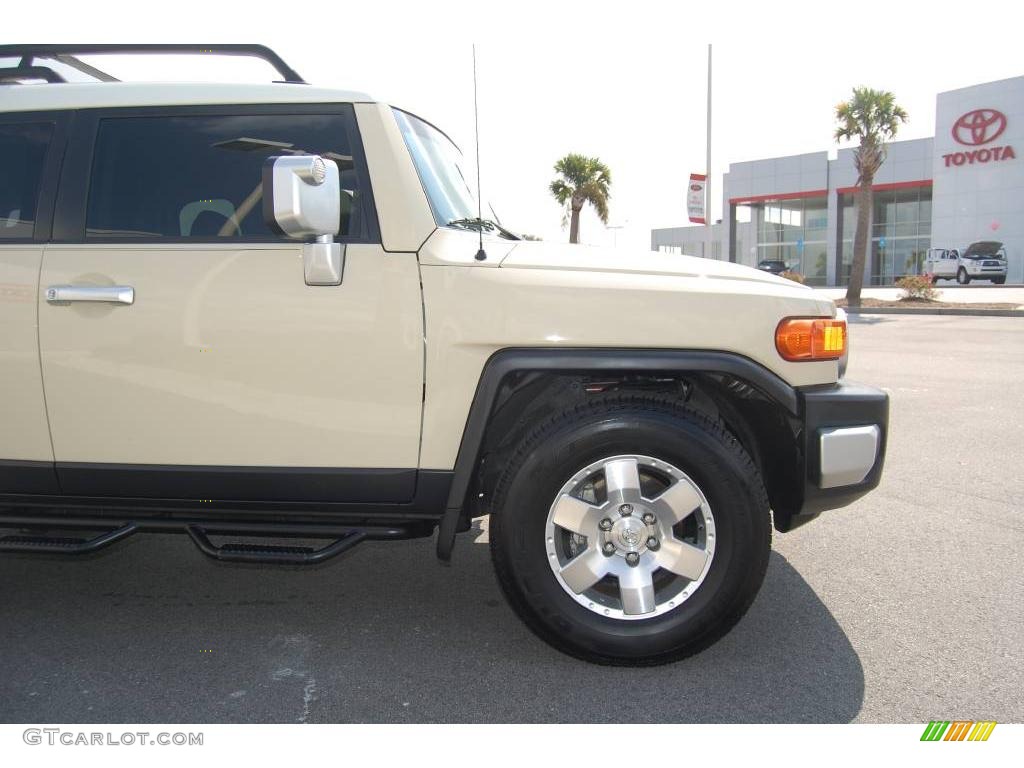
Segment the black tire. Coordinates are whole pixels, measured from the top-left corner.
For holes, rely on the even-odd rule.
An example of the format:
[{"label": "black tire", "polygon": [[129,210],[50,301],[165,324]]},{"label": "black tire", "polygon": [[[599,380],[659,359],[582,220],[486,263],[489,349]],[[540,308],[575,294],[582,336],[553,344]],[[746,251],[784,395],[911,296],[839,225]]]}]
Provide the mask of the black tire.
[{"label": "black tire", "polygon": [[[771,531],[769,504],[760,474],[750,457],[732,435],[706,417],[675,402],[647,395],[617,395],[571,408],[539,426],[519,444],[496,487],[490,526],[491,552],[498,579],[510,605],[539,637],[567,654],[596,663],[620,665],[653,665],[674,661],[696,653],[725,635],[750,607],[763,581],[770,553]],[[622,620],[599,615],[572,599],[557,581],[548,562],[545,529],[548,512],[561,486],[584,466],[607,457],[634,453],[666,461],[685,472],[700,488],[714,512],[717,537],[715,553],[703,582],[683,604],[649,619]]]},{"label": "black tire", "polygon": [[1004,285],[1006,281],[1006,277],[1002,277],[1000,278],[992,278],[992,283],[996,285]]},{"label": "black tire", "polygon": [[957,273],[956,279],[958,284],[962,285],[966,285],[970,283],[971,279],[967,273],[964,267],[960,267]]}]

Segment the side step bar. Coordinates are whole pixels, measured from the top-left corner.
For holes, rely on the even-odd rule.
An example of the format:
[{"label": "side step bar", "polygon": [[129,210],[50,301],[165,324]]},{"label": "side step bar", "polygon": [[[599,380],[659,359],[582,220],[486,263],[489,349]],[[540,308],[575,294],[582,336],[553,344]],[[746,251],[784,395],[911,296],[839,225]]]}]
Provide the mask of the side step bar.
[{"label": "side step bar", "polygon": [[202,553],[213,559],[225,562],[254,563],[272,563],[286,565],[309,565],[319,563],[336,556],[354,547],[366,539],[365,531],[354,530],[342,536],[332,543],[320,549],[314,549],[309,547],[282,545],[267,545],[240,543],[229,543],[219,546],[214,545],[209,539],[205,530],[198,526],[190,525],[185,530]]},{"label": "side step bar", "polygon": [[52,554],[86,554],[100,550],[137,532],[137,526],[133,523],[128,523],[118,528],[104,533],[90,539],[63,537],[38,536],[19,534],[10,535],[0,538],[0,552]]},{"label": "side step bar", "polygon": [[[204,555],[221,562],[256,563],[284,565],[315,565],[337,556],[368,540],[395,540],[415,538],[423,535],[423,531],[411,526],[359,526],[269,524],[232,522],[154,520],[142,519],[134,521],[87,519],[72,519],[50,516],[2,515],[0,519],[0,527],[46,527],[59,529],[106,529],[92,538],[79,538],[27,533],[12,534],[0,538],[0,553],[22,553],[71,555],[95,552],[138,532],[185,533]],[[273,543],[228,542],[217,546],[210,539],[210,535],[246,537],[332,539],[331,543],[319,548]]]}]

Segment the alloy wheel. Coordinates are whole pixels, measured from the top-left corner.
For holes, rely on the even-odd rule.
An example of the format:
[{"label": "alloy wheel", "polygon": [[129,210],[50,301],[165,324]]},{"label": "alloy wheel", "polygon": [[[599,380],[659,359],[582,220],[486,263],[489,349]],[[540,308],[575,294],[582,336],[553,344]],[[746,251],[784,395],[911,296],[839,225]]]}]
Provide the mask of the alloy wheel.
[{"label": "alloy wheel", "polygon": [[619,620],[648,619],[676,609],[692,596],[705,579],[714,557],[716,531],[710,504],[696,483],[683,471],[666,462],[643,455],[619,455],[599,460],[578,471],[561,488],[549,510],[545,532],[549,564],[559,584],[573,599],[594,613]]}]

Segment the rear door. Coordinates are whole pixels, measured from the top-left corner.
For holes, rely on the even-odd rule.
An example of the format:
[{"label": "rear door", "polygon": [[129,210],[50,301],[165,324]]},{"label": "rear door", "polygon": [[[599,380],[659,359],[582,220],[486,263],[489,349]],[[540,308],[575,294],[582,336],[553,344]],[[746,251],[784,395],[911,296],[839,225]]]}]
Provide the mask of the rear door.
[{"label": "rear door", "polygon": [[[81,112],[60,190],[57,242],[45,250],[41,287],[74,286],[106,292],[106,301],[42,302],[39,311],[41,357],[57,470],[65,494],[200,499],[324,501],[407,501],[414,492],[423,390],[423,318],[416,255],[383,252],[361,145],[350,105],[295,107],[175,108]],[[344,210],[340,240],[346,244],[346,264],[341,286],[306,286],[299,243],[274,236],[262,218],[261,170],[268,155],[318,153],[335,159],[342,171]]]},{"label": "rear door", "polygon": [[47,423],[39,364],[37,324],[36,319],[39,271],[43,248],[50,231],[57,174],[63,149],[66,116],[54,113],[0,113],[0,382],[0,493],[54,493],[58,490],[53,468],[53,455]]}]

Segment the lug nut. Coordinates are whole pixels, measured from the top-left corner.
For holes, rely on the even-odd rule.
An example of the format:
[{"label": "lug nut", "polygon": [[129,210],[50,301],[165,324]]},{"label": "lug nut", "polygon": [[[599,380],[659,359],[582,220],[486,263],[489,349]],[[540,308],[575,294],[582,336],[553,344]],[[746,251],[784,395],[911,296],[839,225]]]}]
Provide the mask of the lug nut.
[{"label": "lug nut", "polygon": [[628,565],[635,567],[639,564],[640,558],[639,554],[635,552],[630,552],[626,555],[625,559]]},{"label": "lug nut", "polygon": [[660,544],[658,540],[655,536],[650,536],[647,540],[646,545],[648,549],[652,550],[656,550],[659,548]]},{"label": "lug nut", "polygon": [[642,518],[644,523],[648,525],[653,525],[656,521],[654,514],[650,512],[645,512]]},{"label": "lug nut", "polygon": [[633,506],[629,503],[620,505],[619,511],[622,516],[628,516],[632,515],[633,511]]},{"label": "lug nut", "polygon": [[611,542],[606,542],[602,548],[603,553],[607,556],[614,554],[615,550],[615,545]]},{"label": "lug nut", "polygon": [[612,523],[610,519],[605,518],[600,521],[599,526],[601,530],[606,531],[610,530],[612,527]]}]

